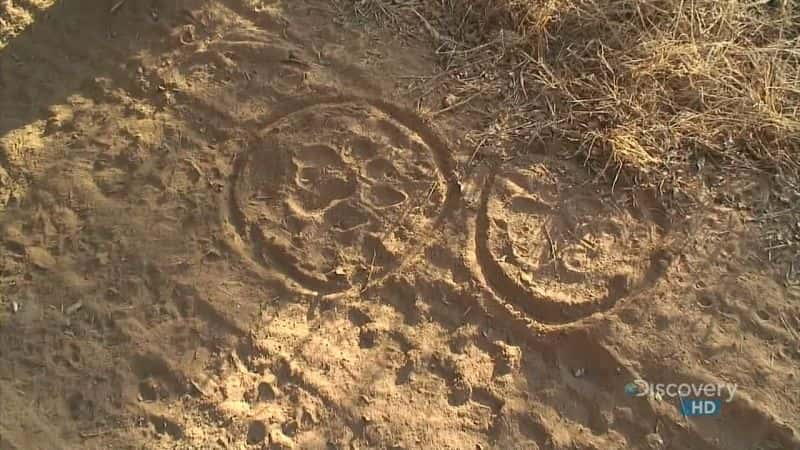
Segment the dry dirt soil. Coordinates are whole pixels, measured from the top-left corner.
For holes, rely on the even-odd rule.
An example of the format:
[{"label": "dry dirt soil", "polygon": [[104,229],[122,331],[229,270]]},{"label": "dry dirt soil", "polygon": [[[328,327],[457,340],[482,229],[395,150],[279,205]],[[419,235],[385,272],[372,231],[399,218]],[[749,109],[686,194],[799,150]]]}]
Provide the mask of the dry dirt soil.
[{"label": "dry dirt soil", "polygon": [[[723,206],[711,206],[689,218],[667,215],[654,193],[598,184],[579,162],[558,157],[549,146],[523,146],[514,158],[476,160],[462,138],[475,123],[456,107],[438,114],[445,93],[434,91],[419,101],[406,91],[410,80],[438,72],[434,41],[421,25],[417,38],[401,37],[352,12],[351,2],[305,0],[85,1],[5,1],[0,9],[0,221],[0,449],[367,449],[799,449],[800,409],[800,295],[767,260],[746,215]],[[719,417],[682,418],[676,399],[627,396],[624,387],[635,378],[664,383],[737,383],[738,389]]]}]

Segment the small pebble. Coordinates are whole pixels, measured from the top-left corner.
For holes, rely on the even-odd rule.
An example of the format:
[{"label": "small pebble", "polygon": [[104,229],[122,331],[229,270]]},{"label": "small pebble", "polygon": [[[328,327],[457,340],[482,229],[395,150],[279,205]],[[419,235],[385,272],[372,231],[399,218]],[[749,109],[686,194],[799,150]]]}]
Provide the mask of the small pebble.
[{"label": "small pebble", "polygon": [[294,448],[294,443],[292,439],[287,436],[279,429],[275,428],[270,431],[269,436],[269,442],[273,448],[289,450]]},{"label": "small pebble", "polygon": [[664,447],[664,442],[662,437],[657,433],[651,433],[646,436],[646,440],[648,448],[652,450],[662,450]]},{"label": "small pebble", "polygon": [[81,301],[77,301],[68,307],[65,311],[66,315],[71,315],[81,309],[83,305]]},{"label": "small pebble", "polygon": [[449,94],[443,98],[442,105],[444,108],[450,107],[455,104],[458,100],[457,96],[453,94]]}]

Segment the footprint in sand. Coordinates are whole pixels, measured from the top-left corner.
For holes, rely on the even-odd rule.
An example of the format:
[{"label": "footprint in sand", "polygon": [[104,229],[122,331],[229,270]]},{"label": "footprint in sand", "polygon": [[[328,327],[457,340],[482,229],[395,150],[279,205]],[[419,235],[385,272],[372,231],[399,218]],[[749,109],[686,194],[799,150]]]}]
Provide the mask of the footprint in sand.
[{"label": "footprint in sand", "polygon": [[334,101],[305,106],[270,122],[262,133],[257,148],[251,149],[239,159],[228,199],[229,219],[252,252],[249,256],[260,264],[277,270],[306,289],[326,294],[344,291],[384,276],[399,266],[410,251],[418,246],[435,224],[451,191],[446,180],[446,149],[414,114],[381,102],[355,99],[351,101]]},{"label": "footprint in sand", "polygon": [[578,182],[565,186],[548,177],[548,166],[533,162],[528,166],[502,169],[497,173],[486,177],[476,224],[475,244],[477,267],[489,286],[500,298],[523,311],[532,318],[542,323],[561,324],[573,322],[608,309],[634,289],[642,289],[655,282],[650,266],[656,258],[649,257],[657,251],[660,233],[655,226],[642,226],[640,214],[598,197],[589,184]]}]

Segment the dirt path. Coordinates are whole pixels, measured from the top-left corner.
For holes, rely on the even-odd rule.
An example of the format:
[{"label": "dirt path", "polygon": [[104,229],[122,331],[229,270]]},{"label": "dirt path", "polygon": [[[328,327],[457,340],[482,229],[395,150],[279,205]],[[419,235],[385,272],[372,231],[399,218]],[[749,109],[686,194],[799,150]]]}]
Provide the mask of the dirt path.
[{"label": "dirt path", "polygon": [[[417,104],[407,91],[408,80],[433,74],[438,68],[427,34],[417,40],[401,39],[351,15],[344,1],[168,1],[123,3],[110,15],[107,2],[7,2],[0,8],[8,43],[0,51],[0,192],[2,219],[0,270],[0,449],[181,448],[723,449],[800,448],[797,363],[800,359],[800,295],[765,268],[751,231],[739,213],[719,207],[693,219],[669,217],[652,194],[597,187],[579,164],[536,149],[514,159],[477,161],[462,138],[474,119],[453,109],[432,117],[442,106],[438,91]],[[683,418],[674,400],[628,396],[624,386],[637,378],[657,382],[738,384],[737,394],[717,418]],[[34,25],[12,34],[11,27],[30,22]]]}]

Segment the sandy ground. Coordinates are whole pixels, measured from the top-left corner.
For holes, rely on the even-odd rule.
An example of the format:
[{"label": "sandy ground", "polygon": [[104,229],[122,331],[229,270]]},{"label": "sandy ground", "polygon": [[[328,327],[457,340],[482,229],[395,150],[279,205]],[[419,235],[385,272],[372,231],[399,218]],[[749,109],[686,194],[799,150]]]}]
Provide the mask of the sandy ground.
[{"label": "sandy ground", "polygon": [[[766,259],[745,214],[718,204],[686,218],[667,214],[654,193],[597,185],[578,161],[561,159],[549,148],[526,146],[514,158],[478,160],[462,139],[474,122],[456,108],[439,114],[445,93],[433,92],[419,102],[407,92],[409,80],[438,71],[429,34],[404,40],[352,14],[346,3],[306,0],[125,2],[110,15],[111,3],[95,1],[2,2],[0,65],[0,449],[210,448],[387,449],[799,449],[800,294]],[[660,383],[737,383],[736,395],[718,417],[682,418],[677,400],[628,396],[624,386],[637,378]]]}]

